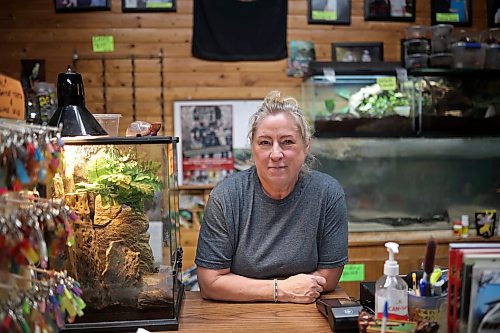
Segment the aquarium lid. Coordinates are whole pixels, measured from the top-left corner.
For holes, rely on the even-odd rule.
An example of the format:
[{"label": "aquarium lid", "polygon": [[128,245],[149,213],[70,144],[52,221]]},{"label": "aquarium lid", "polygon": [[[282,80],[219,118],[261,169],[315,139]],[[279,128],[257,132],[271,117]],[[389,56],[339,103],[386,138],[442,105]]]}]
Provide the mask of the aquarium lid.
[{"label": "aquarium lid", "polygon": [[128,145],[151,144],[164,144],[179,143],[179,137],[163,136],[139,137],[92,137],[80,136],[82,137],[67,138],[63,138],[64,144],[69,145]]}]

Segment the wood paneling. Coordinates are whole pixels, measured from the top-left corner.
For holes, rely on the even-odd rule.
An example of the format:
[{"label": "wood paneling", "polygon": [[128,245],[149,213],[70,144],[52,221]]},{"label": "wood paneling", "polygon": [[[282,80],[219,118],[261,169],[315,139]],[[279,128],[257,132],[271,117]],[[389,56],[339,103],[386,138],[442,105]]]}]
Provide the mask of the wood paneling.
[{"label": "wood paneling", "polygon": [[[20,59],[46,59],[46,81],[56,82],[58,73],[64,71],[67,65],[72,63],[74,49],[82,59],[77,62],[77,70],[83,75],[85,82],[87,107],[94,113],[103,112],[102,70],[100,58],[103,54],[92,54],[91,37],[97,35],[114,35],[115,51],[110,55],[116,59],[106,61],[106,112],[122,113],[120,134],[124,134],[125,128],[132,116],[132,94],[131,55],[157,57],[152,59],[135,59],[136,119],[158,120],[161,115],[160,100],[160,68],[157,56],[162,48],[164,55],[163,77],[165,101],[164,111],[166,121],[165,128],[172,134],[172,103],[176,100],[203,99],[261,99],[269,90],[276,89],[300,99],[300,79],[287,77],[286,72],[287,61],[261,61],[221,62],[201,60],[191,57],[192,20],[193,0],[178,1],[176,13],[121,13],[121,0],[112,0],[112,10],[103,12],[55,13],[53,1],[46,0],[18,1],[0,0],[0,43],[2,47],[0,54],[0,72],[19,78],[21,69]],[[352,1],[351,24],[347,26],[331,25],[308,25],[307,20],[307,0],[288,0],[288,41],[298,39],[311,41],[315,44],[317,59],[324,61],[331,59],[331,42],[384,41],[385,60],[398,61],[400,54],[399,45],[408,24],[430,24],[430,1],[416,1],[416,23],[386,22],[364,22],[363,1]],[[486,29],[486,1],[473,1],[473,23],[475,29]],[[90,54],[97,60],[81,60]]]}]

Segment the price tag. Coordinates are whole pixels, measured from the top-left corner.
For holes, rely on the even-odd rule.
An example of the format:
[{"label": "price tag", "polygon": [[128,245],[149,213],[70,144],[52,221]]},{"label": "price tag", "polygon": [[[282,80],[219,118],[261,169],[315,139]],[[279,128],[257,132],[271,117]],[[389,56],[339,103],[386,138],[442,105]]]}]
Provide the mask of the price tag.
[{"label": "price tag", "polygon": [[365,264],[345,264],[344,269],[339,281],[341,282],[345,282],[364,281],[365,279]]},{"label": "price tag", "polygon": [[113,36],[109,35],[104,35],[100,36],[93,36],[92,38],[92,42],[93,52],[113,52],[114,50],[114,40]]},{"label": "price tag", "polygon": [[21,120],[25,119],[25,101],[22,87],[20,81],[14,79],[4,75],[0,74],[0,117],[3,118],[16,119]]},{"label": "price tag", "polygon": [[377,78],[377,83],[381,88],[383,90],[396,90],[397,86],[395,77],[381,77]]},{"label": "price tag", "polygon": [[436,13],[436,21],[439,22],[459,22],[459,14],[457,13]]},{"label": "price tag", "polygon": [[337,19],[337,11],[321,11],[313,10],[312,13],[312,18],[315,20],[319,20],[336,21]]},{"label": "price tag", "polygon": [[323,74],[328,81],[332,83],[336,82],[336,76],[335,71],[333,68],[329,67],[325,67],[324,69],[323,67]]}]

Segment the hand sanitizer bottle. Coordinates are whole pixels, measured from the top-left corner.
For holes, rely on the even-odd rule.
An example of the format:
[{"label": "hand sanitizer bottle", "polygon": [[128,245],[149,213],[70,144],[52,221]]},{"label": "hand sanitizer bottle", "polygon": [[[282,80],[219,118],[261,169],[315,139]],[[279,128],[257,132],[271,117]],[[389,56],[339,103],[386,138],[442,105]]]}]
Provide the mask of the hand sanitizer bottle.
[{"label": "hand sanitizer bottle", "polygon": [[385,245],[389,254],[389,258],[385,261],[384,268],[384,275],[379,278],[376,283],[375,298],[375,311],[377,318],[382,318],[384,309],[384,305],[387,300],[388,303],[388,319],[408,320],[408,286],[404,279],[399,276],[399,266],[397,261],[395,261],[394,254],[399,252],[399,244],[392,242],[387,242]]}]

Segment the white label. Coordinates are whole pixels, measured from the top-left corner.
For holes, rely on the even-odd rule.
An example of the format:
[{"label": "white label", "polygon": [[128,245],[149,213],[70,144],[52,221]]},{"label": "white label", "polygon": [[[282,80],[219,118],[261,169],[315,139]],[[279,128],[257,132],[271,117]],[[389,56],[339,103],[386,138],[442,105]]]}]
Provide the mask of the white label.
[{"label": "white label", "polygon": [[388,302],[388,319],[408,320],[408,296],[406,290],[390,290],[390,297],[385,297],[388,293],[385,295],[377,296],[376,303],[376,313],[378,318],[382,317],[384,306],[386,299]]}]

